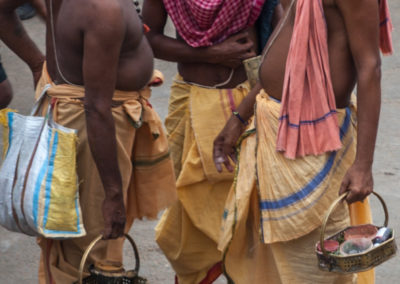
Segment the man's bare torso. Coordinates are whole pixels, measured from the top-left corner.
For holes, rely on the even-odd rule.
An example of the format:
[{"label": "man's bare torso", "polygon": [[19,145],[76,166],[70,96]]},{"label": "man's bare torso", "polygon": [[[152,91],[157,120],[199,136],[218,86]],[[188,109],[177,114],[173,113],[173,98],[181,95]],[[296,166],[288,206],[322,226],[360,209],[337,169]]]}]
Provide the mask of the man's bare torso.
[{"label": "man's bare torso", "polygon": [[[351,53],[347,34],[343,18],[335,4],[335,0],[323,0],[325,16],[328,28],[328,43],[331,73],[333,86],[336,99],[336,103],[338,108],[344,107],[348,105],[351,93],[355,85],[356,79],[356,72]],[[260,78],[262,86],[269,95],[277,99],[281,99],[282,93],[285,70],[285,65],[290,43],[295,15],[295,8],[294,6],[287,22],[266,56],[264,63],[261,68],[260,73]],[[286,10],[290,0],[283,0],[282,3]]]},{"label": "man's bare torso", "polygon": [[[102,25],[104,29],[113,24],[102,17],[96,16],[96,10],[101,6],[105,7],[109,5],[108,1],[102,0],[98,1],[92,0],[76,0],[72,1],[62,0],[51,0],[53,3],[53,12],[55,27],[57,55],[61,71],[67,80],[78,85],[83,85],[83,67],[84,48],[83,35],[84,31],[94,25]],[[144,87],[148,82],[152,74],[153,66],[153,55],[150,47],[146,39],[143,35],[143,30],[142,23],[137,14],[134,6],[131,0],[116,0],[115,5],[119,5],[121,15],[124,19],[125,31],[118,64],[117,79],[115,88],[121,90],[138,90]],[[56,67],[50,25],[50,0],[46,1],[49,16],[47,22],[46,49],[48,69],[51,77],[57,83],[64,83]],[[108,66],[104,66],[105,72]]]}]

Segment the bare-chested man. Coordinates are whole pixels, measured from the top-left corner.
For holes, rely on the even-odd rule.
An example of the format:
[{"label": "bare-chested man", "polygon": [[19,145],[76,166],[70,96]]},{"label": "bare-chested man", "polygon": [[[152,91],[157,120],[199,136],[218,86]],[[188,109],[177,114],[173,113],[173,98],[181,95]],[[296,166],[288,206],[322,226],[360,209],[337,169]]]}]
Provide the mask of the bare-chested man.
[{"label": "bare-chested man", "polygon": [[[63,0],[46,0],[48,15],[46,25],[46,62],[37,88],[39,93],[45,84],[53,85],[47,93],[46,106],[52,99],[56,122],[78,130],[79,142],[77,150],[77,171],[80,181],[80,196],[83,220],[87,235],[82,238],[59,241],[40,238],[40,245],[42,249],[40,283],[72,283],[77,280],[79,263],[85,249],[92,240],[101,233],[106,241],[97,246],[91,254],[89,264],[106,265],[120,269],[122,258],[122,235],[129,230],[135,218],[147,217],[156,218],[158,211],[168,205],[175,197],[175,190],[173,170],[169,159],[167,143],[158,117],[147,100],[151,94],[148,86],[153,74],[153,53],[143,33],[143,26],[131,0],[102,1],[90,0],[67,1]],[[0,0],[1,38],[24,59],[32,51],[22,47],[29,40],[14,12],[15,8],[22,4],[22,0]]]},{"label": "bare-chested man", "polygon": [[[319,237],[322,219],[328,206],[342,193],[348,192],[346,199],[351,205],[351,223],[369,221],[369,205],[354,202],[364,200],[373,190],[372,164],[380,109],[381,85],[380,87],[381,63],[379,51],[379,5],[377,0],[315,0],[315,10],[302,8],[307,1],[297,0],[288,15],[288,19],[272,44],[260,68],[260,83],[243,101],[237,109],[243,120],[249,120],[255,113],[252,125],[247,128],[241,144],[236,184],[226,204],[227,213],[224,219],[224,232],[218,246],[227,252],[225,262],[226,272],[235,283],[353,283],[355,276],[322,272],[318,269],[314,249]],[[307,138],[313,136],[307,130],[319,131],[319,124],[327,122],[330,115],[312,120],[300,120],[297,124],[293,123],[291,113],[281,112],[288,99],[299,99],[299,94],[307,93],[318,102],[323,93],[308,92],[316,86],[325,86],[313,76],[321,73],[322,57],[304,57],[295,62],[288,60],[293,50],[298,54],[303,54],[299,47],[290,44],[302,40],[300,31],[292,38],[298,24],[311,13],[312,17],[309,26],[300,26],[303,31],[309,29],[315,36],[317,17],[321,22],[318,32],[327,36],[327,40],[315,41],[311,37],[307,45],[309,54],[313,55],[316,42],[320,47],[327,44],[327,57],[326,82],[331,81],[336,108],[331,112],[337,115],[336,134],[341,143],[339,149],[318,154],[295,155],[294,159],[286,158],[289,147],[283,148],[276,146],[281,142],[278,136],[283,124],[290,120],[289,131],[298,131]],[[219,171],[224,166],[231,168],[229,158],[235,155],[235,145],[244,128],[243,124],[233,116],[214,142],[214,160]],[[326,232],[326,236],[344,228],[350,223],[348,206],[344,203],[334,212]],[[296,78],[287,76],[289,72],[308,60],[315,59],[321,64],[303,77],[308,80],[301,81],[297,90],[295,84]],[[304,104],[304,99],[290,107],[300,109],[310,109],[312,103]],[[359,277],[366,283],[373,283],[373,272]],[[357,82],[357,113],[355,109],[355,100],[350,97]],[[321,136],[308,140],[317,148],[317,141]],[[288,9],[291,0],[281,0],[282,4]],[[307,148],[299,138],[300,152]],[[310,61],[308,68],[317,61]],[[304,74],[296,73],[302,79]]]},{"label": "bare-chested man", "polygon": [[[178,73],[171,88],[168,116],[165,121],[172,155],[175,165],[179,201],[166,211],[156,229],[156,239],[177,274],[176,280],[180,283],[211,283],[220,275],[222,255],[217,249],[217,242],[219,237],[221,218],[226,197],[233,180],[233,175],[228,172],[218,175],[212,162],[212,141],[236,108],[250,90],[242,61],[257,54],[257,40],[254,24],[264,1],[234,0],[227,1],[145,0],[143,10],[143,20],[152,29],[147,35],[156,57],[178,63]],[[163,33],[169,15],[177,31],[177,38],[171,38]],[[270,6],[265,8],[271,18],[278,1],[269,1]],[[267,25],[271,23],[271,19],[267,19]]]}]

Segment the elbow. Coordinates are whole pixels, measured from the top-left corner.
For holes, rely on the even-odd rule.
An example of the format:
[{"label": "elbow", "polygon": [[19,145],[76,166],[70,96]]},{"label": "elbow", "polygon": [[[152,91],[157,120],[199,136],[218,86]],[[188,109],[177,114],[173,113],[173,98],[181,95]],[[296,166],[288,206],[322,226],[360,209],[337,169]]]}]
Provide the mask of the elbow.
[{"label": "elbow", "polygon": [[159,58],[160,54],[160,52],[159,47],[163,45],[162,40],[163,35],[157,32],[151,31],[149,31],[146,35],[147,40],[149,43],[152,49],[153,53],[156,58]]},{"label": "elbow", "polygon": [[146,38],[153,50],[154,51],[155,42],[157,38],[157,33],[155,33],[155,32],[151,30],[145,34]]},{"label": "elbow", "polygon": [[358,74],[359,80],[375,81],[379,81],[380,82],[382,76],[381,65],[381,61],[380,57],[377,57],[377,58],[373,60],[369,60],[365,61],[361,64],[360,63],[357,69],[358,69]]}]

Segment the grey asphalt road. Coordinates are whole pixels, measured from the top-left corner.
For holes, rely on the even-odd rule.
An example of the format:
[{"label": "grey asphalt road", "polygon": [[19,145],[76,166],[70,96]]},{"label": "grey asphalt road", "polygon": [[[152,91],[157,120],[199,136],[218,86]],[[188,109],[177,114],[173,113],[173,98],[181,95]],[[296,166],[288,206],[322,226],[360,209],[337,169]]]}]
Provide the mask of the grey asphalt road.
[{"label": "grey asphalt road", "polygon": [[[383,196],[389,209],[389,225],[394,228],[396,232],[400,232],[400,190],[399,186],[400,176],[400,93],[400,53],[396,53],[390,57],[383,58],[383,78],[382,82],[383,94],[382,110],[374,166],[375,190]],[[12,233],[0,228],[0,284],[29,283],[37,283],[37,271],[39,251],[34,239],[21,234]],[[141,274],[149,279],[150,283],[173,283],[173,272],[164,256],[154,241],[154,228],[156,221],[135,221],[131,234],[138,244],[141,256]],[[33,102],[33,85],[31,75],[27,66],[23,63],[0,42],[2,59],[13,87],[14,97],[11,107],[18,109],[22,113],[28,114]],[[151,102],[162,118],[166,116],[169,91],[169,87],[176,72],[175,64],[164,62],[156,60],[156,67],[165,73],[166,83],[161,87],[153,89]],[[396,256],[376,269],[376,283],[380,284],[393,283],[400,283],[400,256]],[[44,44],[44,24],[36,17],[23,23],[34,40],[43,50]],[[395,28],[400,26],[400,0],[389,0],[392,15]],[[383,215],[381,206],[377,201],[371,198],[375,224],[383,224]],[[127,244],[125,251],[126,267],[133,267],[133,253]],[[394,36],[395,49],[400,52],[400,32],[395,29]],[[174,33],[170,24],[167,29],[170,34]],[[216,283],[226,283],[222,277]],[[400,242],[399,237],[396,242]]]}]

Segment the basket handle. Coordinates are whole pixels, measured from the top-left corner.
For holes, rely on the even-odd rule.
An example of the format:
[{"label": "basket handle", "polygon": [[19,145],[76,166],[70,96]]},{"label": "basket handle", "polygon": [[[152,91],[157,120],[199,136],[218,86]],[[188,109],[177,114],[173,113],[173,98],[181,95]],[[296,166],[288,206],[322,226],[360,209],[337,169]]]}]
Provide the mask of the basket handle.
[{"label": "basket handle", "polygon": [[[94,247],[103,237],[104,236],[100,235],[94,239],[89,245],[85,251],[82,257],[79,268],[79,284],[82,284],[83,278],[83,272],[84,268],[87,258],[91,251]],[[134,251],[135,259],[135,270],[138,274],[140,266],[140,262],[139,253],[136,245],[132,237],[128,234],[123,234],[130,243]]]},{"label": "basket handle", "polygon": [[[333,210],[335,210],[341,201],[342,201],[347,197],[348,193],[349,192],[345,192],[331,204],[324,217],[321,230],[320,239],[320,245],[322,253],[326,256],[328,256],[328,252],[325,250],[324,243],[324,239],[326,228],[327,223],[331,214],[332,214]],[[377,193],[373,191],[372,194],[373,194],[378,198],[381,203],[384,210],[385,217],[384,226],[385,228],[388,224],[388,218],[389,220],[388,210],[385,202],[381,196]]]}]

